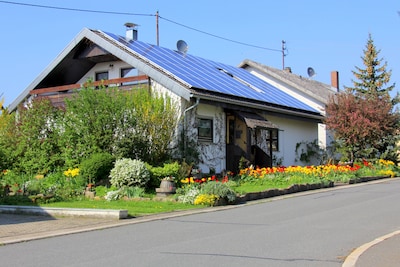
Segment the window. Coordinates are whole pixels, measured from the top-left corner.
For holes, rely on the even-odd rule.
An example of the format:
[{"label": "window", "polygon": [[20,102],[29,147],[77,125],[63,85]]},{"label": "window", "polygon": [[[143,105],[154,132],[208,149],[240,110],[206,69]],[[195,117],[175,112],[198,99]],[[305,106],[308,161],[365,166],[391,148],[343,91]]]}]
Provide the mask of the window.
[{"label": "window", "polygon": [[278,129],[269,129],[271,130],[267,130],[267,135],[266,137],[268,146],[268,150],[269,150],[271,145],[272,145],[272,151],[279,151],[279,146],[278,139],[279,135],[278,133]]},{"label": "window", "polygon": [[95,74],[95,80],[98,81],[104,80],[108,80],[108,73],[107,71],[105,72],[99,72]]},{"label": "window", "polygon": [[213,120],[211,119],[199,118],[198,121],[198,140],[202,142],[213,142]]},{"label": "window", "polygon": [[127,77],[131,77],[139,75],[138,74],[138,73],[137,69],[133,68],[125,68],[121,69],[121,78]]},{"label": "window", "polygon": [[[121,69],[121,78],[136,77],[144,74],[140,72],[136,69],[132,67],[133,68],[125,68]],[[135,85],[146,84],[147,81],[145,80],[135,80],[137,81],[133,81],[121,83],[121,85]]]}]

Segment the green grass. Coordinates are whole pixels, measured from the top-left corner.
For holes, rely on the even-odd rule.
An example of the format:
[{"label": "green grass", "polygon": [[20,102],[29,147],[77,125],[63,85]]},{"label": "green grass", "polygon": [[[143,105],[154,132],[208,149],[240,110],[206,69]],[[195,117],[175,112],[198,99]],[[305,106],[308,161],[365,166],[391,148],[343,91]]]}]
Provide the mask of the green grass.
[{"label": "green grass", "polygon": [[45,207],[75,208],[105,209],[117,209],[128,210],[128,215],[134,217],[148,215],[152,214],[169,212],[181,210],[187,210],[201,208],[204,206],[198,206],[176,202],[170,201],[141,200],[127,200],[129,201],[121,200],[113,201],[99,200],[81,199],[83,200],[66,201],[62,202],[44,203],[39,204],[40,206]]}]

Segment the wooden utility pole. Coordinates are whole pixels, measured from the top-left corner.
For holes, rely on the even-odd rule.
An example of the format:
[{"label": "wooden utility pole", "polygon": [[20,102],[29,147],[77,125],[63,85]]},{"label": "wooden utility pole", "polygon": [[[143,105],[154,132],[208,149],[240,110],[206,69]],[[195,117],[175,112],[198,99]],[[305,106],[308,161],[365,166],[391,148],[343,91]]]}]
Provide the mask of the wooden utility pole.
[{"label": "wooden utility pole", "polygon": [[286,43],[283,39],[282,41],[282,51],[281,49],[282,53],[282,68],[284,71],[285,67],[285,61],[284,59],[287,54],[285,54],[285,52],[287,49],[285,45]]},{"label": "wooden utility pole", "polygon": [[156,16],[156,41],[158,47],[159,45],[159,13],[157,9]]}]

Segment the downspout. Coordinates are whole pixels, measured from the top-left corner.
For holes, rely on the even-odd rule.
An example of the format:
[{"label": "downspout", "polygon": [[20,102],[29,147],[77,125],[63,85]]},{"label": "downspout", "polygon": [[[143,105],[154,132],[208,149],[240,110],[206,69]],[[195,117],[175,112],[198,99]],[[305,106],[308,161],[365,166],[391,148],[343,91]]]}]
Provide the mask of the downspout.
[{"label": "downspout", "polygon": [[196,98],[196,103],[184,110],[183,117],[184,115],[183,126],[183,155],[185,158],[186,154],[186,131],[185,127],[186,123],[186,113],[191,110],[198,106],[200,101],[200,98]]}]

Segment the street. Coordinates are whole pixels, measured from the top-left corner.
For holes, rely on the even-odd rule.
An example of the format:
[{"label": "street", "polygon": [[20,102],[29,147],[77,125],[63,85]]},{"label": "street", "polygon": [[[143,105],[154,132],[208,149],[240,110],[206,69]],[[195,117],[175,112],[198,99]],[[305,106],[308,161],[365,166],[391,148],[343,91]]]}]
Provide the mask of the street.
[{"label": "street", "polygon": [[13,244],[0,247],[0,266],[224,266],[341,266],[345,257],[355,248],[378,237],[400,229],[400,179],[394,179],[379,183],[371,183],[345,187],[338,187],[331,190],[312,191],[293,196],[288,196],[273,200],[266,200],[230,209],[153,221],[88,232]]}]

